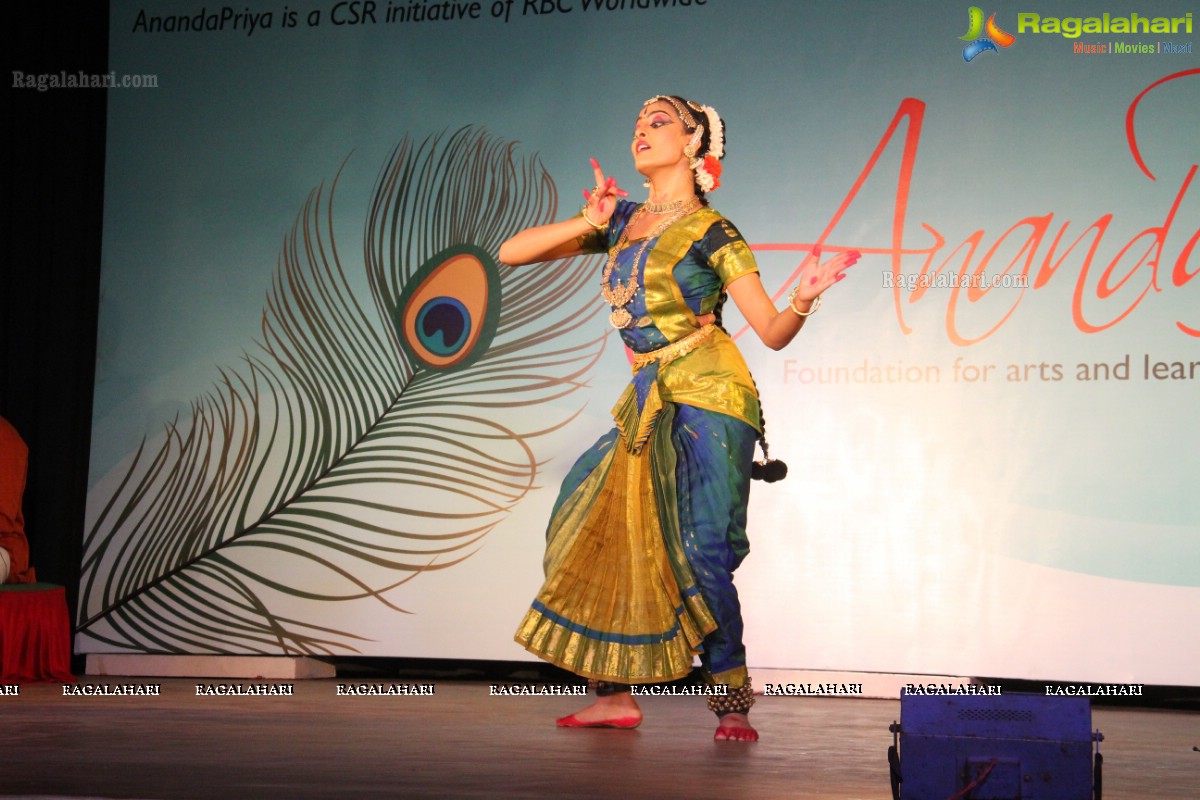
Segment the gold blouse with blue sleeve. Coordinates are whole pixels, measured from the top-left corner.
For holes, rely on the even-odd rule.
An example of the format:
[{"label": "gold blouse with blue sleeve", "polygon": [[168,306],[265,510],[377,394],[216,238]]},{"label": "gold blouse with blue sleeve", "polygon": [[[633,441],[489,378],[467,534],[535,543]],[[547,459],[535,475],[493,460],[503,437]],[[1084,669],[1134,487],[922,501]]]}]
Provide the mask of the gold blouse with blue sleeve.
[{"label": "gold blouse with blue sleeve", "polygon": [[[735,279],[759,271],[752,252],[737,228],[714,209],[703,207],[674,223],[652,245],[641,269],[642,290],[628,308],[637,321],[633,327],[620,330],[624,342],[636,355],[661,350],[696,333],[700,327],[696,316],[714,312],[725,297],[725,287]],[[699,344],[680,357],[658,362],[655,375],[638,375],[614,408],[614,416],[631,446],[636,447],[644,441],[661,402],[673,402],[727,414],[745,422],[757,430],[761,428],[759,400],[752,377],[737,346],[724,331],[716,327]],[[605,231],[600,231],[586,244],[595,252],[615,246],[637,206],[622,200]],[[626,279],[635,266],[629,256],[640,249],[635,241],[619,255],[613,279]]]}]

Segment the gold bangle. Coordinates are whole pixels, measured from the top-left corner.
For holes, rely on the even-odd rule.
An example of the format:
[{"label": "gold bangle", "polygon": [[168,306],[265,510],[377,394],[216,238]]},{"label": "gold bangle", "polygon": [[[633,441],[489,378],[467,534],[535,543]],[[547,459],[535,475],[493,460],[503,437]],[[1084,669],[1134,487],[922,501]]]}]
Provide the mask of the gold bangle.
[{"label": "gold bangle", "polygon": [[603,230],[607,228],[607,223],[601,225],[596,223],[591,220],[587,213],[587,206],[585,205],[582,209],[581,214],[584,221],[596,230]]},{"label": "gold bangle", "polygon": [[794,299],[799,290],[799,285],[791,291],[789,296],[788,307],[796,314],[801,317],[806,317],[816,312],[820,306],[822,301],[821,295],[817,295],[811,303],[809,310],[805,312],[799,311],[794,305]]}]

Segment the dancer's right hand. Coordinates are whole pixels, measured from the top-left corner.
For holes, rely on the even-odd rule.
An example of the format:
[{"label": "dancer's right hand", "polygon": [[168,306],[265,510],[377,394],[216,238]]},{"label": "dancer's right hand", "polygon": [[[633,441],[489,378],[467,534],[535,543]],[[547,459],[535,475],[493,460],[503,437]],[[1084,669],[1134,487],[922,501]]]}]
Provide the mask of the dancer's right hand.
[{"label": "dancer's right hand", "polygon": [[586,203],[586,209],[588,217],[593,223],[603,225],[607,223],[615,211],[617,199],[627,197],[627,193],[618,186],[614,177],[605,176],[597,160],[593,157],[590,161],[594,173],[595,183],[591,189],[585,189],[583,193]]}]

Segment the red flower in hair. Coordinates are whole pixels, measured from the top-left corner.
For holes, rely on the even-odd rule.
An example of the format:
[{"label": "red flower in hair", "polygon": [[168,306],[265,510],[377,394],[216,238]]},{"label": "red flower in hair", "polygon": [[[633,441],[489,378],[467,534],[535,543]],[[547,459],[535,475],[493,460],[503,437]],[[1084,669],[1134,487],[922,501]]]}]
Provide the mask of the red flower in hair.
[{"label": "red flower in hair", "polygon": [[710,154],[705,156],[704,161],[704,169],[713,179],[712,189],[717,189],[720,185],[720,176],[722,172],[722,163],[714,156]]}]

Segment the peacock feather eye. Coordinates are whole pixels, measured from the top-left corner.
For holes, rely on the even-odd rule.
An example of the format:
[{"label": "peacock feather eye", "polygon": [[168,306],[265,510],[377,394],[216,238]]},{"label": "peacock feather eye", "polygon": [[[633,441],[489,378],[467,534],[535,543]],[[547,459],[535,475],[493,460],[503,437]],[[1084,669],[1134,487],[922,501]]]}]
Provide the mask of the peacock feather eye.
[{"label": "peacock feather eye", "polygon": [[482,249],[468,245],[458,245],[442,251],[423,264],[410,278],[397,303],[396,322],[402,344],[407,354],[418,363],[432,370],[451,371],[468,367],[487,351],[496,332],[500,309],[500,276],[494,260]]}]

